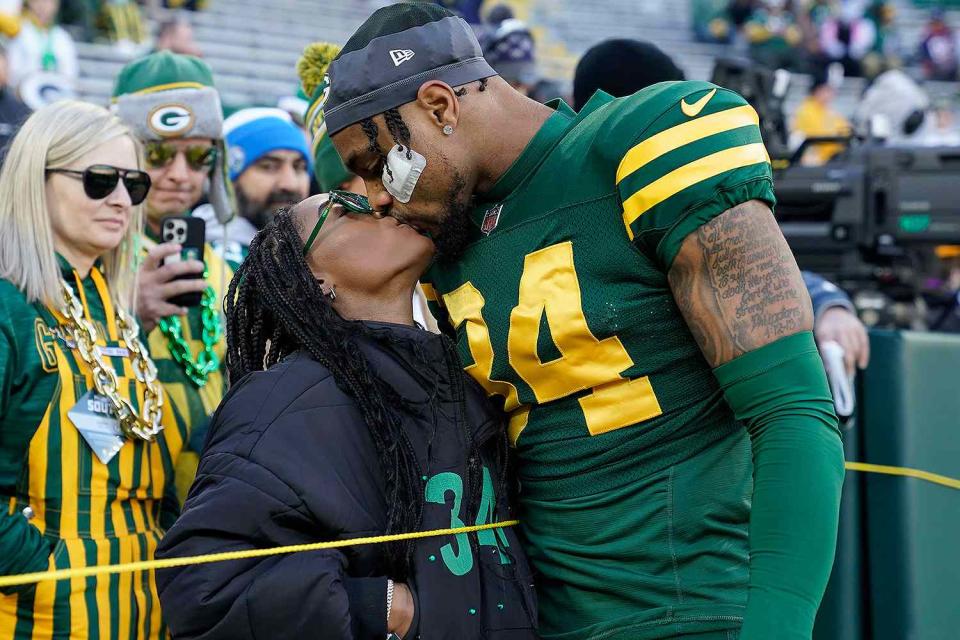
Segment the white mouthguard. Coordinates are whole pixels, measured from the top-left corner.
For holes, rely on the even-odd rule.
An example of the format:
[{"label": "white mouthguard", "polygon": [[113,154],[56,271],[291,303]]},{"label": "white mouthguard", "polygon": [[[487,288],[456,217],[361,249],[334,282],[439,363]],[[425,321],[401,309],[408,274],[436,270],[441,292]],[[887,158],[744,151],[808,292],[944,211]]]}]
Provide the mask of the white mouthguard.
[{"label": "white mouthguard", "polygon": [[414,150],[409,149],[410,159],[407,158],[407,148],[400,145],[391,148],[387,156],[387,161],[382,173],[382,181],[385,189],[398,201],[405,204],[409,202],[419,179],[426,165],[426,159]]}]

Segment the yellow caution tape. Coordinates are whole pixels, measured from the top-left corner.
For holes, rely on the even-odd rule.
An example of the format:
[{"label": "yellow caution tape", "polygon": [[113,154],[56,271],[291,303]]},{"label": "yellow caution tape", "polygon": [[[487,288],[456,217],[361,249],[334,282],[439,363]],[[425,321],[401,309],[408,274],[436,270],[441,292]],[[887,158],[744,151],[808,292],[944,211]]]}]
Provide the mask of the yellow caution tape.
[{"label": "yellow caution tape", "polygon": [[0,576],[0,588],[49,581],[56,581],[102,575],[169,568],[259,557],[353,546],[387,543],[397,541],[469,533],[492,529],[516,526],[520,521],[512,520],[501,522],[474,526],[350,539],[295,545],[263,549],[254,549],[201,555],[197,556],[152,560],[120,564],[95,566],[39,572],[10,576]]},{"label": "yellow caution tape", "polygon": [[845,462],[846,469],[854,471],[908,477],[922,480],[947,487],[960,490],[960,479],[956,479],[941,475],[925,471],[903,467],[871,464],[858,462]]},{"label": "yellow caution tape", "polygon": [[[520,521],[513,520],[503,522],[464,527],[313,543],[262,549],[256,549],[110,565],[84,567],[0,577],[0,588],[50,581],[56,581],[138,571],[144,571],[210,563],[344,547],[388,543],[402,540],[417,539],[471,533],[486,530],[516,526]],[[960,480],[929,472],[909,468],[856,462],[845,462],[846,470],[915,478],[943,486],[960,490]]]}]

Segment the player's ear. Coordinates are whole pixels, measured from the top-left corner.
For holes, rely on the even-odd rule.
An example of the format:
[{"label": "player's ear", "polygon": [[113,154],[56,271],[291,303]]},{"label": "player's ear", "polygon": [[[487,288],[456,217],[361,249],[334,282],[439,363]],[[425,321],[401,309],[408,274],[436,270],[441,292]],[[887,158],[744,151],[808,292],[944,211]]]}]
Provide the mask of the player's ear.
[{"label": "player's ear", "polygon": [[424,83],[419,89],[416,101],[417,106],[428,112],[430,122],[436,126],[438,130],[442,131],[446,125],[455,129],[459,120],[459,101],[453,88],[443,82],[434,80]]}]

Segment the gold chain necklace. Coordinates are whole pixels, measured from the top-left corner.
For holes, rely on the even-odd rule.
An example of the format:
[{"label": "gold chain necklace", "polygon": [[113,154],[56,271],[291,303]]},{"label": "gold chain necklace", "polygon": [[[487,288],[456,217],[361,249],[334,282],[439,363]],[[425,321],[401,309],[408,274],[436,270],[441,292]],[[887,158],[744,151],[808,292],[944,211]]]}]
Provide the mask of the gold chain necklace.
[{"label": "gold chain necklace", "polygon": [[129,401],[118,393],[119,380],[112,366],[108,365],[96,345],[99,338],[95,326],[85,318],[82,305],[69,285],[61,279],[61,286],[64,305],[62,312],[67,319],[64,329],[67,336],[75,345],[82,360],[90,367],[97,392],[111,401],[111,411],[118,420],[121,433],[124,437],[151,442],[163,428],[161,423],[163,400],[162,390],[157,380],[157,369],[139,338],[139,328],[135,320],[118,307],[114,311],[125,344],[132,355],[132,366],[136,379],[146,386],[139,416]]}]

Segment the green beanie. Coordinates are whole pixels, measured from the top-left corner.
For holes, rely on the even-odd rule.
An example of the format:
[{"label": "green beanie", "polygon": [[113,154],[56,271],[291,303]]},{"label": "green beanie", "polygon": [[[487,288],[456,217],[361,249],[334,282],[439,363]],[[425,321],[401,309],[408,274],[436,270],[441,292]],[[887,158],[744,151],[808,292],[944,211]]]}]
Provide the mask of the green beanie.
[{"label": "green beanie", "polygon": [[326,76],[327,66],[340,51],[340,47],[330,43],[318,42],[307,46],[298,63],[297,68],[304,94],[310,96],[304,118],[304,123],[312,137],[312,151],[314,155],[314,165],[315,177],[321,191],[327,192],[352,178],[353,174],[344,166],[327,132],[323,116],[322,105],[329,91],[329,82]]},{"label": "green beanie", "polygon": [[119,95],[132,94],[143,94],[176,89],[201,89],[214,86],[213,76],[210,67],[202,60],[193,56],[177,54],[167,51],[160,51],[131,62],[124,66],[117,77],[113,93],[114,101]]},{"label": "green beanie", "polygon": [[314,160],[314,170],[316,182],[323,193],[334,189],[338,189],[343,183],[353,179],[353,175],[344,165],[329,136],[325,133],[313,144]]}]

